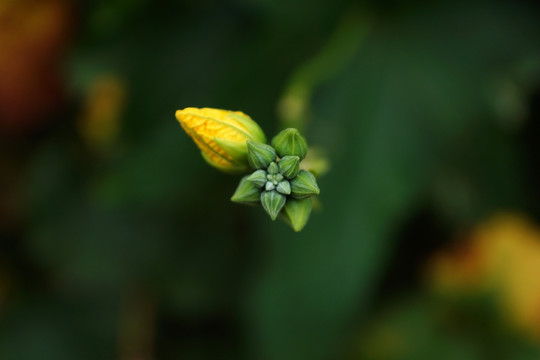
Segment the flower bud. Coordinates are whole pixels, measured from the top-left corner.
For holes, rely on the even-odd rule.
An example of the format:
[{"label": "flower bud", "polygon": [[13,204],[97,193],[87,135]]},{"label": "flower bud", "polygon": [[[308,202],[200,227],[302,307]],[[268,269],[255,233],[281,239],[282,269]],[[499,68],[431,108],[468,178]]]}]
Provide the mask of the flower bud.
[{"label": "flower bud", "polygon": [[302,137],[297,129],[289,128],[282,131],[272,139],[272,145],[275,149],[280,158],[287,156],[298,156],[302,160],[306,155],[308,149],[306,140]]},{"label": "flower bud", "polygon": [[305,170],[300,170],[298,174],[295,178],[291,180],[291,185],[292,197],[299,199],[304,199],[320,193],[320,190],[316,181],[315,177],[309,172]]},{"label": "flower bud", "polygon": [[286,197],[274,190],[270,191],[265,191],[261,193],[260,200],[262,205],[265,210],[270,216],[272,220],[275,220],[281,210],[286,202]]},{"label": "flower bud", "polygon": [[311,197],[310,198],[300,200],[296,199],[288,199],[280,215],[281,218],[292,227],[295,232],[301,231],[307,223],[309,219],[311,213],[312,207],[312,201]]},{"label": "flower bud", "polygon": [[247,158],[248,151],[246,141],[266,142],[265,135],[258,125],[248,116],[244,113],[210,108],[187,108],[176,111],[176,117],[182,127],[198,146],[204,159],[212,166],[222,171],[230,173],[241,173],[249,170],[249,164]]},{"label": "flower bud", "polygon": [[248,181],[252,183],[256,186],[260,188],[264,186],[266,184],[267,180],[267,175],[266,171],[262,170],[257,170],[251,174],[247,179]]},{"label": "flower bud", "polygon": [[274,175],[278,174],[279,170],[278,166],[275,162],[271,162],[267,170],[268,174]]},{"label": "flower bud", "polygon": [[276,153],[274,149],[270,146],[266,144],[250,141],[248,139],[247,143],[248,161],[250,166],[254,169],[266,169],[276,158]]},{"label": "flower bud", "polygon": [[248,180],[248,176],[244,176],[240,182],[235,192],[231,198],[231,201],[239,203],[255,204],[260,201],[260,189],[255,185]]},{"label": "flower bud", "polygon": [[299,171],[300,162],[300,158],[297,156],[285,156],[279,160],[279,170],[282,175],[287,178],[290,179],[294,178],[298,173]]},{"label": "flower bud", "polygon": [[289,181],[285,180],[284,180],[280,182],[279,182],[276,188],[276,190],[280,193],[285,195],[289,195],[291,192],[291,187]]}]

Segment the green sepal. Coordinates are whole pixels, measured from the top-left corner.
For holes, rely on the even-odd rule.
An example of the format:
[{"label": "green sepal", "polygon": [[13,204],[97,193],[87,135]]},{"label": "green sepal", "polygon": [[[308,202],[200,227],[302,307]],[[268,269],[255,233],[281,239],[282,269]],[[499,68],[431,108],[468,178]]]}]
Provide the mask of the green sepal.
[{"label": "green sepal", "polygon": [[211,166],[223,172],[230,174],[240,174],[248,172],[250,170],[249,166],[246,165],[248,164],[242,164],[226,160],[229,161],[231,165],[229,166],[222,166],[213,161],[203,152],[201,152],[201,154],[204,160]]},{"label": "green sepal", "polygon": [[279,170],[282,175],[287,178],[291,179],[298,175],[300,163],[300,157],[298,156],[285,156],[279,160]]},{"label": "green sepal", "polygon": [[270,145],[254,142],[249,140],[247,141],[248,157],[248,161],[250,166],[254,169],[266,169],[270,164],[272,162],[276,160],[276,153],[274,149]]},{"label": "green sepal", "polygon": [[257,170],[254,172],[249,176],[248,175],[247,181],[248,181],[252,183],[256,186],[260,188],[262,187],[266,184],[267,180],[267,175],[266,171],[262,170]]},{"label": "green sepal", "polygon": [[250,204],[259,202],[260,198],[261,190],[247,179],[250,176],[244,176],[241,180],[235,192],[231,198],[231,201],[239,203],[245,203]]},{"label": "green sepal", "polygon": [[284,206],[286,202],[286,197],[274,190],[270,191],[265,191],[261,193],[260,198],[261,203],[266,212],[269,214],[272,220],[275,220],[281,210]]},{"label": "green sepal", "polygon": [[284,180],[280,182],[279,182],[276,188],[276,190],[280,193],[285,195],[289,195],[291,192],[291,187],[289,181],[285,180]]},{"label": "green sepal", "polygon": [[214,137],[214,142],[229,154],[235,161],[248,166],[247,155],[247,144],[244,142],[233,141],[226,139]]},{"label": "green sepal", "polygon": [[292,196],[297,199],[304,199],[319,194],[320,190],[316,181],[315,177],[309,172],[305,170],[300,170],[298,174],[295,178],[291,180],[291,184]]},{"label": "green sepal", "polygon": [[232,118],[239,122],[245,129],[250,138],[255,141],[262,143],[266,143],[266,137],[264,133],[257,123],[249,117],[243,114],[233,113],[226,115]]},{"label": "green sepal", "polygon": [[268,174],[274,175],[278,173],[279,172],[279,168],[277,164],[275,162],[271,162],[268,167],[267,170]]},{"label": "green sepal", "polygon": [[282,131],[273,138],[271,144],[275,149],[280,158],[287,156],[298,156],[302,160],[306,155],[308,148],[306,140],[302,137],[297,129],[293,128],[289,128]]},{"label": "green sepal", "polygon": [[312,207],[312,198],[308,198],[306,199],[288,199],[283,209],[280,213],[280,218],[293,228],[294,232],[299,232],[304,228],[308,221],[311,213]]}]

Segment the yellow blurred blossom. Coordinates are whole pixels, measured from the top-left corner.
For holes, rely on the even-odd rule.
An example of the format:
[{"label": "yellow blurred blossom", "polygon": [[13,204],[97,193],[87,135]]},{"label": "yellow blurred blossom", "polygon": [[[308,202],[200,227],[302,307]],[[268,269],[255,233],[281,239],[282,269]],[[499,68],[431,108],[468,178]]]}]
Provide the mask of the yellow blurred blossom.
[{"label": "yellow blurred blossom", "polygon": [[496,216],[476,227],[461,249],[453,252],[444,252],[435,257],[432,269],[432,283],[435,289],[444,294],[454,293],[471,294],[486,293],[495,294],[501,313],[505,315],[511,324],[533,335],[536,339],[540,341],[540,230],[522,217],[516,215],[506,214]]},{"label": "yellow blurred blossom", "polygon": [[98,77],[91,83],[87,93],[81,117],[79,120],[79,130],[81,135],[90,147],[95,150],[105,150],[117,137],[121,121],[122,112],[124,107],[126,92],[126,88],[122,80],[113,75],[103,75]]},{"label": "yellow blurred blossom", "polygon": [[267,142],[266,137],[260,127],[247,115],[242,112],[208,108],[196,108],[191,107],[176,111],[176,117],[185,131],[194,141],[199,148],[204,159],[212,166],[222,171],[230,173],[240,173],[249,170],[249,165],[247,159],[247,140],[263,143]]}]

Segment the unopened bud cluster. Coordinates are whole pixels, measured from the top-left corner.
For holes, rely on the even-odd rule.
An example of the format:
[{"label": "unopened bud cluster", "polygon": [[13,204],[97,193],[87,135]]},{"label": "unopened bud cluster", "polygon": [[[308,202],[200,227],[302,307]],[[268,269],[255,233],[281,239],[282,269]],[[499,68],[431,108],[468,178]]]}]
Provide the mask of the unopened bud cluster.
[{"label": "unopened bud cluster", "polygon": [[307,144],[305,140],[296,129],[286,129],[277,135],[272,141],[272,146],[248,140],[247,142],[248,160],[250,167],[254,170],[252,174],[244,177],[241,181],[231,200],[240,203],[256,203],[260,202],[273,221],[280,215],[296,231],[300,231],[308,221],[312,205],[310,197],[318,195],[320,191],[314,176],[308,171],[300,169],[300,164],[307,152]]},{"label": "unopened bud cluster", "polygon": [[229,173],[244,173],[252,170],[251,174],[242,178],[231,200],[240,203],[255,204],[260,203],[273,221],[279,216],[296,231],[300,231],[307,223],[312,209],[312,196],[318,195],[320,191],[314,176],[311,172],[301,169],[301,162],[306,156],[308,149],[306,141],[295,128],[285,129],[272,139],[271,145],[265,144],[266,140],[265,134],[255,121],[242,112],[208,108],[189,108],[176,111],[176,117],[185,131],[194,141],[201,151],[201,155],[207,163],[221,171]]}]

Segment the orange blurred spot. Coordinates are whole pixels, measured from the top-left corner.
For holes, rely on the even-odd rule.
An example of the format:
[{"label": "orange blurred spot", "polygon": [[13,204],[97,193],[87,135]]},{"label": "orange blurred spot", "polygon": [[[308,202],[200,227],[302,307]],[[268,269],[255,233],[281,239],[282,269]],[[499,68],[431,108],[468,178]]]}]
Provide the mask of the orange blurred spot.
[{"label": "orange blurred spot", "polygon": [[444,252],[436,256],[433,261],[431,278],[432,286],[438,291],[444,294],[473,294],[487,291],[496,294],[501,312],[513,325],[530,333],[540,340],[540,230],[525,219],[516,215],[506,214],[493,217],[475,228],[466,242],[457,250]]},{"label": "orange blurred spot", "polygon": [[66,0],[3,0],[0,4],[0,128],[7,130],[23,130],[43,121],[52,112],[57,109],[62,100],[61,61],[67,46],[69,34],[71,27],[71,3]]}]

